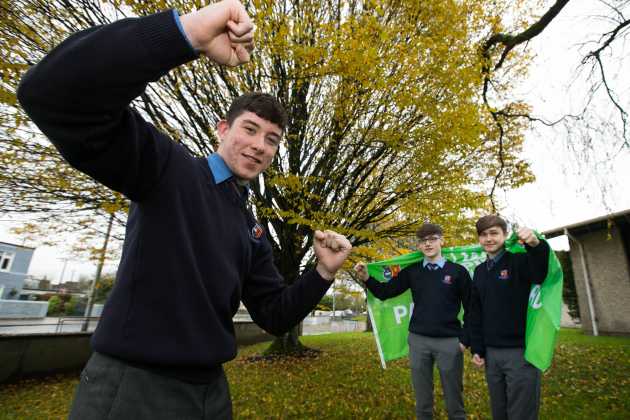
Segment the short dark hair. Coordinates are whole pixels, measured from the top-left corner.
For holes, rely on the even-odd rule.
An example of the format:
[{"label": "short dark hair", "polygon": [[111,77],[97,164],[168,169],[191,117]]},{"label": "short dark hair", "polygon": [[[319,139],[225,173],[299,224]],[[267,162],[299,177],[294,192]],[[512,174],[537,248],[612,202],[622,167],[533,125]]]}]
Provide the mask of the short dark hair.
[{"label": "short dark hair", "polygon": [[430,235],[436,235],[443,236],[443,231],[440,225],[429,223],[424,223],[418,230],[417,228],[416,235],[418,239],[424,238]]},{"label": "short dark hair", "polygon": [[255,113],[259,117],[264,119],[277,125],[284,131],[287,125],[288,117],[284,108],[278,99],[269,94],[256,92],[250,92],[237,97],[232,103],[225,118],[230,126],[242,114],[247,111]]},{"label": "short dark hair", "polygon": [[507,231],[507,224],[505,220],[499,216],[495,214],[490,214],[492,215],[487,215],[480,218],[478,220],[476,223],[476,228],[478,236],[485,230],[489,228],[497,226],[501,228],[505,234]]}]

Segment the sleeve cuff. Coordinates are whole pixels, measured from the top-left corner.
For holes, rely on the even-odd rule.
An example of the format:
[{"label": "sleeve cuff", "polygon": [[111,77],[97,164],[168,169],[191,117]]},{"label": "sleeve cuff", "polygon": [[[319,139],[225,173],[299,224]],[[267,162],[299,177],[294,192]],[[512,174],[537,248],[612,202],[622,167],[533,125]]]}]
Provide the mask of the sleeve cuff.
[{"label": "sleeve cuff", "polygon": [[198,51],[194,50],[194,49],[182,26],[180,16],[177,10],[176,9],[172,9],[173,18],[184,39],[186,40],[191,50],[193,50],[198,53]]},{"label": "sleeve cuff", "polygon": [[539,239],[539,243],[537,246],[533,247],[527,244],[524,245],[527,252],[529,252],[537,254],[543,254],[549,249],[550,249],[549,245],[545,240],[541,239]]},{"label": "sleeve cuff", "polygon": [[304,277],[309,277],[308,281],[314,283],[319,291],[323,294],[327,291],[334,282],[334,278],[332,281],[323,278],[315,268],[304,274]]},{"label": "sleeve cuff", "polygon": [[371,285],[372,286],[376,283],[378,283],[377,280],[376,280],[370,276],[364,283],[369,290]]},{"label": "sleeve cuff", "polygon": [[485,358],[485,348],[481,348],[473,346],[472,349],[471,348],[473,354],[478,354],[480,357]]},{"label": "sleeve cuff", "polygon": [[163,12],[140,18],[139,35],[152,60],[162,71],[166,71],[193,60],[199,57],[197,53],[191,46],[188,40],[179,29],[172,10]]}]

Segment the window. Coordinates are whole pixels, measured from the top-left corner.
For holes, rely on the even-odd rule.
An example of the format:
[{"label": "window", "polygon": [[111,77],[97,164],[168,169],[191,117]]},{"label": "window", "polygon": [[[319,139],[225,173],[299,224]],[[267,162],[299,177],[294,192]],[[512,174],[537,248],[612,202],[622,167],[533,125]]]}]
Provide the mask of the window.
[{"label": "window", "polygon": [[0,271],[10,271],[14,255],[13,253],[4,252],[0,251]]}]

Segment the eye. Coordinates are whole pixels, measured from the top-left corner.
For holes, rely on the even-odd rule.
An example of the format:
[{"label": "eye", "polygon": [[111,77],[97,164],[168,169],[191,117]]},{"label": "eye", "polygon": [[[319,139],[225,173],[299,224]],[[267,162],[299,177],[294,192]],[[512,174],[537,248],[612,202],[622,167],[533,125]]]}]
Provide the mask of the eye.
[{"label": "eye", "polygon": [[280,140],[274,137],[266,137],[266,141],[271,145],[276,147],[279,145],[280,141]]},{"label": "eye", "polygon": [[247,133],[250,134],[255,134],[255,130],[254,128],[249,126],[245,126],[244,128]]}]

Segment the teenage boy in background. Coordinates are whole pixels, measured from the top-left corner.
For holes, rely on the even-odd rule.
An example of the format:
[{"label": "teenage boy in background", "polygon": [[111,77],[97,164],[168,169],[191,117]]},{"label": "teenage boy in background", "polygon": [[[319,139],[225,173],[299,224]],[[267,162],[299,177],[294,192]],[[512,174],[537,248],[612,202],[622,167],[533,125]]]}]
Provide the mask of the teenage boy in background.
[{"label": "teenage boy in background", "polygon": [[525,335],[528,300],[532,284],[541,284],[547,275],[550,248],[546,242],[539,240],[530,228],[520,228],[517,232],[518,238],[525,245],[526,253],[513,254],[505,251],[505,242],[508,236],[507,223],[498,215],[487,215],[479,219],[476,224],[479,242],[487,254],[487,260],[475,268],[471,296],[470,317],[471,347],[474,365],[485,368],[493,420],[537,419],[539,411],[541,372],[524,359]]},{"label": "teenage boy in background", "polygon": [[[409,327],[409,356],[412,380],[416,401],[416,415],[418,419],[433,419],[433,366],[436,361],[439,371],[449,419],[466,419],[462,395],[463,387],[463,353],[468,344],[468,335],[466,331],[471,280],[467,269],[461,265],[445,260],[441,253],[443,242],[443,231],[439,225],[425,223],[417,232],[419,249],[425,257],[420,261],[405,268],[395,277],[385,284],[370,277],[364,263],[356,264],[355,269],[359,278],[376,297],[382,300],[398,296],[410,288],[414,305]],[[457,317],[462,304],[464,308],[464,328]]]}]

